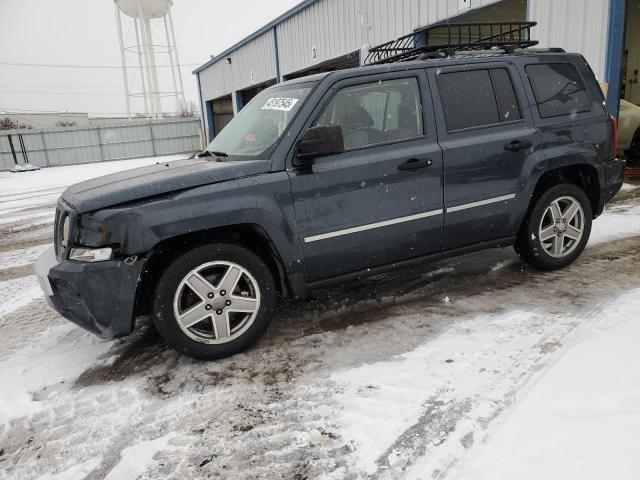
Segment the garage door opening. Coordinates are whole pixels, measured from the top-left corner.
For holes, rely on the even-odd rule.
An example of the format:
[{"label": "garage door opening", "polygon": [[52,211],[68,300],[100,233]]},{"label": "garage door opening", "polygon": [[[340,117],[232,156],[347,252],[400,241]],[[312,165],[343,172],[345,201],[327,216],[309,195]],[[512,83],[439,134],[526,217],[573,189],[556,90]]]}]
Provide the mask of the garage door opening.
[{"label": "garage door opening", "polygon": [[[443,25],[441,26],[460,24],[476,24],[485,23],[489,24],[503,23],[507,24],[513,22],[513,28],[514,32],[518,30],[518,24],[526,23],[527,0],[505,0],[487,6],[475,9],[468,13],[457,15],[435,25],[436,26]],[[439,29],[434,29],[432,25],[428,37],[422,40],[427,44],[435,44],[458,43],[466,41],[466,38],[471,38],[492,37],[500,32],[487,25],[480,28],[480,35],[477,36],[475,26],[472,32],[468,32],[465,28],[461,33],[462,39],[457,38],[456,30],[450,30],[445,28]],[[508,25],[504,25],[502,31],[508,34],[509,29]]]},{"label": "garage door opening", "polygon": [[640,55],[640,30],[637,25],[640,25],[640,0],[628,0],[627,7],[625,37],[625,44],[623,52],[622,73],[621,98],[622,98],[636,105],[640,105],[640,82],[639,77]]},{"label": "garage door opening", "polygon": [[267,88],[277,83],[274,78],[273,80],[257,85],[252,86],[242,91],[238,92],[239,96],[239,108],[243,107],[253,99],[254,97]]},{"label": "garage door opening", "polygon": [[621,70],[619,130],[619,150],[635,168],[640,166],[640,44],[640,4],[640,0],[627,0],[624,43]]},{"label": "garage door opening", "polygon": [[459,15],[450,19],[450,23],[464,23],[511,22],[518,23],[526,21],[527,0],[505,0],[500,2],[494,3],[485,7],[477,8],[468,13]]},{"label": "garage door opening", "polygon": [[321,63],[313,67],[286,75],[283,79],[289,80],[315,74],[343,69],[358,67],[360,64],[360,57],[359,52],[353,52],[344,56]]},{"label": "garage door opening", "polygon": [[218,134],[233,118],[234,114],[233,109],[233,105],[231,95],[229,95],[210,101],[210,109],[212,113],[213,131],[214,136]]}]

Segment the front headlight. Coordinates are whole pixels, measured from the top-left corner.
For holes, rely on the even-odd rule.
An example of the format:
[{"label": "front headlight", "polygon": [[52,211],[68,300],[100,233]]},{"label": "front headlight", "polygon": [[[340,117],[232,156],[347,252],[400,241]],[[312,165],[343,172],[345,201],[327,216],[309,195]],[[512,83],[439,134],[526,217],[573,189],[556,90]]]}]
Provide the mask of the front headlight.
[{"label": "front headlight", "polygon": [[103,261],[110,260],[112,256],[112,248],[72,248],[70,252],[69,259],[72,260],[86,262],[98,262]]},{"label": "front headlight", "polygon": [[65,248],[69,245],[70,229],[70,224],[69,215],[66,215],[66,216],[63,223],[62,236],[62,244],[63,248]]}]

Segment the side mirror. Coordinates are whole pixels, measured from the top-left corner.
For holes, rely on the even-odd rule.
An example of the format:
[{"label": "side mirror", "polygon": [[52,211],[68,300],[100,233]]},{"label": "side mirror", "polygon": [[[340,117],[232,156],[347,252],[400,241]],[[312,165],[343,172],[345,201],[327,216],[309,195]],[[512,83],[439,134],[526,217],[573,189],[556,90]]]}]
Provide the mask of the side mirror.
[{"label": "side mirror", "polygon": [[308,128],[298,146],[296,157],[296,165],[309,165],[313,163],[313,159],[324,156],[342,153],[344,152],[344,141],[341,126],[335,125],[328,125]]}]

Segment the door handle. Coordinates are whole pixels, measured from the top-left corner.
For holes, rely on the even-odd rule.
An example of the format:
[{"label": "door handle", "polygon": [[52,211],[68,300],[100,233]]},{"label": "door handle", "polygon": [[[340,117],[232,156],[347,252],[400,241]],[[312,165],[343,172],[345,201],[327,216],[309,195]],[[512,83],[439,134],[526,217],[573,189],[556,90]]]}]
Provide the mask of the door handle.
[{"label": "door handle", "polygon": [[526,149],[532,146],[532,145],[531,141],[525,140],[524,141],[520,140],[515,140],[505,145],[504,148],[507,151],[514,152],[518,152],[522,150]]},{"label": "door handle", "polygon": [[433,162],[429,159],[422,160],[418,159],[411,159],[403,163],[398,166],[398,169],[404,171],[408,171],[412,172],[431,166]]}]

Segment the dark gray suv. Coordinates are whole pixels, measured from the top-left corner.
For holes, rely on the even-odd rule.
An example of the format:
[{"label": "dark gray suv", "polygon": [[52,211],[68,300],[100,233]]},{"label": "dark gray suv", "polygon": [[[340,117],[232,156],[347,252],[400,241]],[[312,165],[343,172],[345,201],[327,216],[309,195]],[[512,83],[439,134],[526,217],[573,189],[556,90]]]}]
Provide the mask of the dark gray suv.
[{"label": "dark gray suv", "polygon": [[436,259],[494,247],[514,246],[522,259],[543,271],[568,266],[581,254],[589,238],[592,222],[622,185],[624,163],[616,158],[616,124],[607,109],[595,76],[583,56],[562,51],[511,50],[438,55],[316,75],[279,84],[259,93],[196,158],[149,166],[95,179],[69,187],[59,199],[55,225],[55,247],[38,260],[37,272],[50,304],[63,316],[105,339],[127,335],[134,329],[136,316],[151,313],[163,339],[184,354],[200,358],[219,358],[242,351],[263,335],[280,297],[304,298],[308,290]]}]

